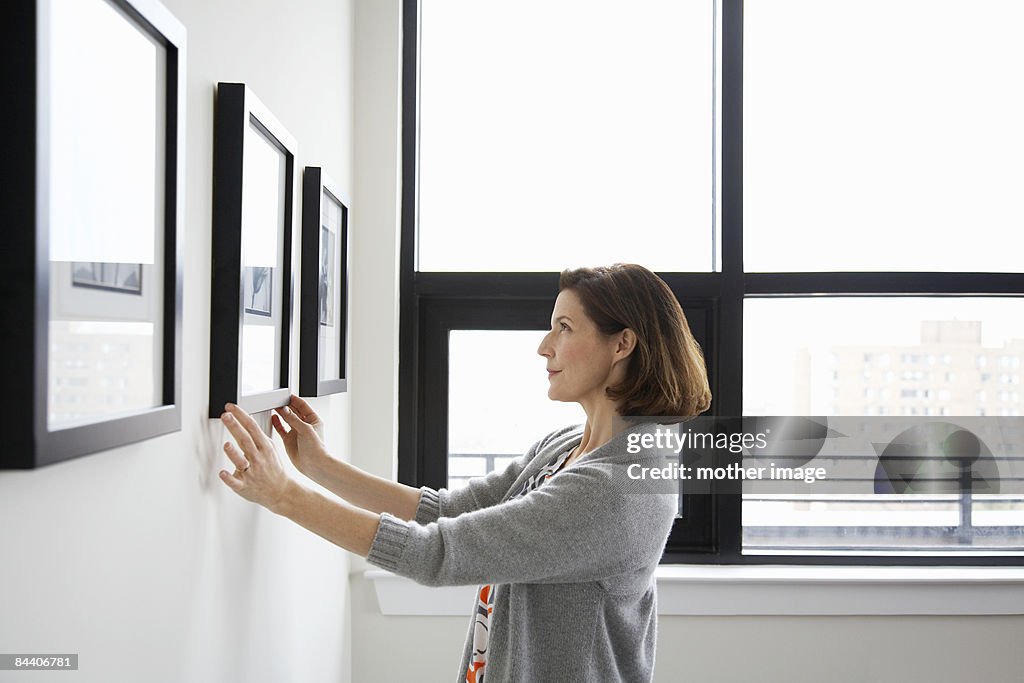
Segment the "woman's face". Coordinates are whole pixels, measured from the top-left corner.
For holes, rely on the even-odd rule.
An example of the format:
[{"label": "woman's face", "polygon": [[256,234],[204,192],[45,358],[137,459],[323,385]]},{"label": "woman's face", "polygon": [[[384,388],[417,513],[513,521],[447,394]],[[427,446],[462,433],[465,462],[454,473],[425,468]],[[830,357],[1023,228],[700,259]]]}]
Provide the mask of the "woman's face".
[{"label": "woman's face", "polygon": [[574,292],[567,289],[558,294],[552,315],[550,331],[546,334],[538,348],[538,353],[546,358],[549,383],[548,396],[551,400],[586,403],[605,398],[604,388],[618,382],[618,373],[613,377],[616,361],[623,358],[616,352],[620,335],[605,336],[585,314],[581,302]]}]

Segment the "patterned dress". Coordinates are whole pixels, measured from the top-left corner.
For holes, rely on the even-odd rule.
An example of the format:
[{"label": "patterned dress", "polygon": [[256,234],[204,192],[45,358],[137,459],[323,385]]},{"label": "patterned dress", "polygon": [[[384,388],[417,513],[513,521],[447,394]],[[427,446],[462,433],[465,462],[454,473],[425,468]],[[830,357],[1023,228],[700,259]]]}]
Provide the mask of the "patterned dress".
[{"label": "patterned dress", "polygon": [[[485,674],[490,620],[493,610],[495,585],[487,584],[479,588],[475,614],[473,652],[466,675],[466,683],[485,683]],[[520,491],[514,497],[523,496],[542,485],[546,480],[551,478],[564,464],[574,449],[569,449],[553,463],[544,467],[535,475],[527,480]]]}]

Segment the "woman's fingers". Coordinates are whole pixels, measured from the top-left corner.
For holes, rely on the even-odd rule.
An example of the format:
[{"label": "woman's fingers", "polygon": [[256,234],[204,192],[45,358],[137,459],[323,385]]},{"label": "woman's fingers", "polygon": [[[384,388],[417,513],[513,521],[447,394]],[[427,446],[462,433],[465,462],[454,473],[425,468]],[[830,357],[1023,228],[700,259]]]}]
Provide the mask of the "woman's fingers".
[{"label": "woman's fingers", "polygon": [[249,467],[250,463],[240,451],[233,445],[225,442],[224,449],[228,457],[238,470],[243,471]]},{"label": "woman's fingers", "polygon": [[315,423],[320,420],[314,409],[303,399],[293,394],[290,399],[290,404],[294,411],[305,421],[311,423]]},{"label": "woman's fingers", "polygon": [[294,411],[287,406],[276,409],[279,414],[288,424],[293,429],[299,429],[310,425]]},{"label": "woman's fingers", "polygon": [[[234,404],[228,404],[221,418],[236,443],[225,443],[224,451],[237,469],[232,473],[220,470],[219,475],[225,484],[245,499],[270,508],[281,500],[289,479],[281,465],[276,447],[270,438],[259,427],[255,420],[244,410]],[[288,433],[285,426],[279,419],[272,416],[271,423],[283,436]],[[289,440],[294,445],[294,435]]]},{"label": "woman's fingers", "polygon": [[244,452],[254,454],[258,450],[252,436],[233,415],[232,413],[224,413],[221,418],[222,421]]},{"label": "woman's fingers", "polygon": [[265,436],[256,421],[244,410],[237,405],[229,402],[225,407],[229,414],[233,416],[249,434],[254,443],[260,443]]},{"label": "woman's fingers", "polygon": [[271,421],[272,425],[279,435],[284,439],[289,432],[284,426],[281,419],[281,416],[275,411],[271,416]]},{"label": "woman's fingers", "polygon": [[222,481],[235,491],[239,492],[243,485],[241,479],[223,470],[219,472]]}]

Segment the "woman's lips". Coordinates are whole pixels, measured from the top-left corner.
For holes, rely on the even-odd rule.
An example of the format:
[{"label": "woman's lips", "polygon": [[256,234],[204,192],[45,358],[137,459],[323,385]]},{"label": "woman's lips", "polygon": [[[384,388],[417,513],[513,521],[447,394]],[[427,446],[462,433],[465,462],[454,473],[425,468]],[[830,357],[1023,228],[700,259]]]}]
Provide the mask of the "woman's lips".
[{"label": "woman's lips", "polygon": [[548,370],[548,377],[549,379],[560,372],[562,371],[554,371]]}]

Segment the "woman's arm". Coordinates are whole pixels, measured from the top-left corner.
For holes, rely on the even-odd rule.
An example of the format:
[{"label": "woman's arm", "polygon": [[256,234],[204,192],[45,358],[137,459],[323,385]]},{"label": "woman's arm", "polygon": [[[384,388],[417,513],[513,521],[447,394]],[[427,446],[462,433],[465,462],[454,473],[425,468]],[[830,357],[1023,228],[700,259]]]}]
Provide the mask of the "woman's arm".
[{"label": "woman's arm", "polygon": [[303,474],[341,498],[358,507],[374,513],[387,512],[405,521],[414,521],[422,490],[376,476],[350,464],[325,454],[304,468]]},{"label": "woman's arm", "polygon": [[678,508],[678,496],[658,492],[666,486],[641,485],[628,478],[625,465],[581,463],[552,477],[544,485],[526,494],[496,505],[424,525],[400,521],[382,513],[367,559],[371,564],[429,586],[459,585],[489,583],[567,583],[605,579],[642,568],[658,562]]},{"label": "woman's arm", "polygon": [[220,471],[221,480],[240,496],[287,517],[348,551],[367,557],[368,562],[428,585],[529,582],[560,583],[605,578],[657,562],[677,511],[676,496],[647,494],[626,476],[625,468],[587,462],[564,471],[534,491],[504,503],[424,525],[402,521],[386,512],[374,514],[301,487],[286,474],[273,443],[245,411],[230,403],[221,419],[238,444],[225,443],[225,452],[236,468],[234,473]]},{"label": "woman's arm", "polygon": [[354,466],[334,458],[327,452],[318,430],[322,428],[323,422],[309,404],[298,396],[291,396],[289,406],[278,408],[271,421],[283,442],[288,456],[299,471],[336,495],[363,509],[378,513],[387,512],[403,520],[425,523],[498,504],[523,470],[550,439],[574,428],[570,427],[553,432],[536,442],[524,455],[510,463],[505,469],[471,479],[464,487],[455,490],[422,488],[415,488],[370,474]]},{"label": "woman's arm", "polygon": [[382,516],[353,506],[302,487],[288,476],[283,467],[275,447],[270,439],[244,410],[233,404],[227,404],[221,419],[237,444],[225,443],[225,452],[236,468],[233,474],[221,469],[219,474],[225,484],[242,497],[290,519],[346,550],[364,556],[368,555]]},{"label": "woman's arm", "polygon": [[387,512],[403,520],[411,521],[415,519],[420,497],[420,490],[370,474],[352,465],[334,458],[327,451],[318,431],[323,425],[318,415],[306,401],[296,396],[292,396],[288,406],[277,409],[271,420],[273,427],[281,437],[287,454],[298,471],[338,496],[361,508],[377,513]]},{"label": "woman's arm", "polygon": [[283,495],[276,504],[268,508],[273,512],[289,519],[344,549],[365,558],[369,553],[380,522],[380,515],[326,497],[315,491],[304,488],[294,481],[290,481]]}]

